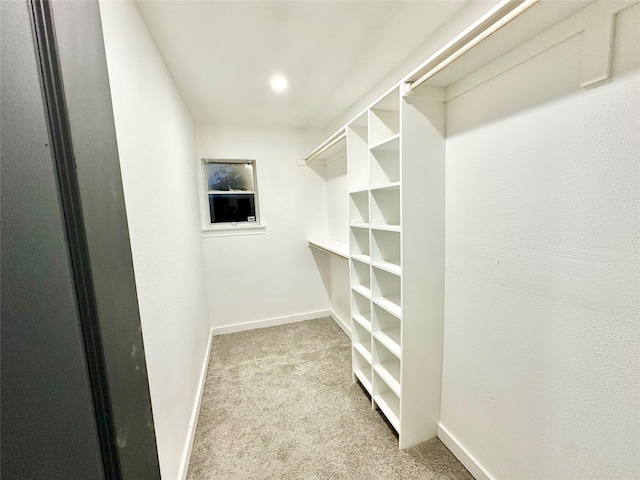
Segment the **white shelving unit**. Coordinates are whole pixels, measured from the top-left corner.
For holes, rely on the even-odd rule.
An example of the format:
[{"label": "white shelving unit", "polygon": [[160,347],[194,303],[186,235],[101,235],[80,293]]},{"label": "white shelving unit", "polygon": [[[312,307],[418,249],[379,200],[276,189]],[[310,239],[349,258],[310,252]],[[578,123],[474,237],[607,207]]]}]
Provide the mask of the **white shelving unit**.
[{"label": "white shelving unit", "polygon": [[[445,103],[482,84],[496,75],[520,64],[523,57],[532,58],[547,50],[552,40],[555,44],[587,31],[600,38],[603,47],[594,50],[581,74],[581,87],[592,88],[611,78],[612,32],[584,18],[560,29],[554,25],[585,7],[582,2],[541,2],[537,0],[501,1],[427,59],[390,91],[345,127],[348,174],[347,186],[349,254],[349,295],[351,306],[353,376],[371,396],[372,406],[378,408],[399,434],[399,448],[405,448],[436,436],[440,413],[444,280],[444,135]],[[622,7],[614,2],[606,8],[610,20]],[[604,2],[598,2],[593,11],[602,16]],[[533,37],[544,31],[551,32],[543,39]],[[361,270],[369,268],[368,278]],[[361,283],[367,277],[369,288]]]},{"label": "white shelving unit", "polygon": [[346,135],[343,128],[307,156],[305,163],[325,178],[327,198],[326,210],[327,212],[326,229],[307,239],[316,256],[327,256],[316,260],[326,286],[331,308],[331,315],[339,326],[349,335],[351,322],[349,284],[350,271],[349,260],[350,256],[349,241],[350,229],[349,210],[350,212],[347,179],[346,150]]},{"label": "white shelving unit", "polygon": [[439,416],[440,378],[442,349],[444,228],[444,103],[415,96],[403,97],[397,86],[346,127],[349,200],[350,239],[349,245],[352,325],[353,380],[359,382],[371,396],[372,406],[380,411],[398,433],[400,448],[406,448],[435,436]]}]

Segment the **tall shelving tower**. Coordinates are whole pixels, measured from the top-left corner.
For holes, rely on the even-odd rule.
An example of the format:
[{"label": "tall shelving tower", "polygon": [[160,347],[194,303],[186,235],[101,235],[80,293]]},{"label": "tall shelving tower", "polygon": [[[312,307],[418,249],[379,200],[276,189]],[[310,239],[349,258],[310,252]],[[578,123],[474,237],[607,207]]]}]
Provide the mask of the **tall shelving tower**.
[{"label": "tall shelving tower", "polygon": [[353,374],[371,396],[373,409],[378,407],[398,433],[400,449],[406,448],[436,435],[440,401],[444,280],[444,92],[430,87],[410,96],[403,96],[401,86],[395,88],[347,126],[347,151],[350,212],[350,267]]}]

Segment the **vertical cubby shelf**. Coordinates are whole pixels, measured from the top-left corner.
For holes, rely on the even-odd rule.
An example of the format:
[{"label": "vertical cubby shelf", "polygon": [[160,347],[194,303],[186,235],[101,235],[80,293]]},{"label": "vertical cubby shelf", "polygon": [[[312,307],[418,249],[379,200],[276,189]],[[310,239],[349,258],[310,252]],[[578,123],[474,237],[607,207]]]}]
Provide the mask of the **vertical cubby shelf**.
[{"label": "vertical cubby shelf", "polygon": [[371,333],[366,330],[363,326],[356,322],[352,322],[352,341],[353,347],[363,358],[370,366],[372,363],[372,356]]},{"label": "vertical cubby shelf", "polygon": [[364,297],[371,298],[371,284],[370,267],[368,263],[362,262],[356,259],[352,259],[351,264],[351,279],[352,289]]},{"label": "vertical cubby shelf", "polygon": [[395,135],[385,142],[370,149],[370,182],[372,187],[382,187],[390,185],[398,184],[400,180],[400,163],[399,154],[400,135]]},{"label": "vertical cubby shelf", "polygon": [[401,383],[401,365],[400,360],[397,356],[393,354],[380,342],[374,336],[373,345],[373,369],[389,388],[392,391],[399,397],[401,396],[401,391],[400,387]]},{"label": "vertical cubby shelf", "polygon": [[353,352],[352,362],[353,368],[353,374],[360,382],[364,387],[369,394],[372,394],[372,367],[365,358],[360,352],[354,345]]},{"label": "vertical cubby shelf", "polygon": [[387,141],[400,133],[400,103],[399,90],[397,87],[380,100],[369,109],[369,114],[368,118],[369,122],[368,129],[369,148],[373,148],[378,145]]},{"label": "vertical cubby shelf", "polygon": [[370,223],[372,227],[386,227],[390,229],[400,230],[400,218],[401,214],[400,203],[400,186],[396,185],[390,187],[382,188],[378,188],[370,191]]},{"label": "vertical cubby shelf", "polygon": [[371,234],[371,263],[376,267],[401,276],[401,236],[399,232],[372,229]]},{"label": "vertical cubby shelf", "polygon": [[374,405],[380,409],[387,419],[400,435],[402,434],[401,430],[400,415],[400,399],[380,377],[374,370],[373,389],[373,393],[372,398]]},{"label": "vertical cubby shelf", "polygon": [[401,277],[397,275],[375,267],[372,267],[373,275],[372,284],[373,282],[372,297],[374,303],[383,308],[396,317],[401,318]]},{"label": "vertical cubby shelf", "polygon": [[368,226],[369,222],[369,205],[368,190],[351,192],[349,196],[350,198],[350,221],[351,225],[362,226]]},{"label": "vertical cubby shelf", "polygon": [[350,251],[353,363],[353,376],[371,395],[372,406],[377,407],[399,434],[399,446],[403,449],[434,437],[437,431],[441,379],[444,254],[444,96],[442,89],[418,90],[410,97],[402,97],[400,86],[390,91],[347,127],[347,159],[350,199]]},{"label": "vertical cubby shelf", "polygon": [[384,345],[386,349],[398,358],[402,357],[401,336],[401,319],[375,303],[372,312],[373,313],[372,330],[374,336],[380,343]]},{"label": "vertical cubby shelf", "polygon": [[352,226],[350,229],[350,255],[352,259],[356,259],[362,262],[370,262],[370,256],[369,229],[365,227]]},{"label": "vertical cubby shelf", "polygon": [[352,318],[359,323],[366,329],[371,332],[372,328],[371,303],[370,298],[369,298],[354,290],[352,293]]}]

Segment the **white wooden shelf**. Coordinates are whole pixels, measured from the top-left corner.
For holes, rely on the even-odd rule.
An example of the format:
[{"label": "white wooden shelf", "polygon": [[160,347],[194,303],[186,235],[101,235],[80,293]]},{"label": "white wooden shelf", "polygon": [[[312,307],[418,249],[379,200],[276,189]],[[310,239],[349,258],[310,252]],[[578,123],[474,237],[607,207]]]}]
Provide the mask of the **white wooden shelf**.
[{"label": "white wooden shelf", "polygon": [[355,292],[351,295],[352,305],[351,311],[353,319],[365,328],[368,332],[372,332],[372,321],[371,302],[369,298],[368,298]]},{"label": "white wooden shelf", "polygon": [[387,419],[396,430],[396,431],[400,432],[399,407],[399,398],[391,391],[387,391],[373,396],[373,400],[383,413]]},{"label": "white wooden shelf", "polygon": [[400,182],[398,181],[394,181],[396,182],[390,182],[386,184],[378,186],[373,185],[370,187],[370,191],[375,194],[377,192],[385,190],[390,190],[399,191],[400,186]]},{"label": "white wooden shelf", "polygon": [[372,229],[371,242],[371,261],[373,266],[394,274],[400,276],[402,272],[401,263],[401,237],[399,232]]},{"label": "white wooden shelf", "polygon": [[355,378],[357,378],[370,395],[372,392],[372,370],[370,358],[367,358],[367,353],[362,347],[358,348],[354,345],[352,352],[353,373]]},{"label": "white wooden shelf", "polygon": [[368,265],[371,263],[371,259],[369,255],[356,254],[351,256],[352,259],[360,263],[362,263]]},{"label": "white wooden shelf", "polygon": [[399,297],[390,299],[383,297],[377,297],[373,298],[373,302],[378,305],[382,308],[396,317],[401,318],[401,312],[400,299]]},{"label": "white wooden shelf", "polygon": [[369,223],[373,225],[392,226],[400,226],[400,218],[401,214],[400,203],[400,189],[397,184],[391,187],[371,190],[370,195],[370,206]]},{"label": "white wooden shelf", "polygon": [[401,232],[402,229],[400,224],[398,223],[377,223],[377,222],[370,225],[370,229],[384,230],[397,232]]},{"label": "white wooden shelf", "polygon": [[371,151],[377,150],[388,151],[399,151],[399,144],[400,134],[398,133],[382,140],[375,144],[370,147]]},{"label": "white wooden shelf", "polygon": [[319,250],[347,259],[349,258],[349,245],[346,243],[331,239],[309,239],[308,242],[310,246]]},{"label": "white wooden shelf", "polygon": [[350,202],[350,220],[351,224],[365,224],[369,223],[369,197],[367,191],[365,191],[351,193],[349,194]]},{"label": "white wooden shelf", "polygon": [[370,264],[370,257],[369,255],[355,254],[356,255],[352,255],[351,258],[359,262]]},{"label": "white wooden shelf", "polygon": [[393,274],[401,277],[401,270],[402,270],[400,265],[394,263],[381,261],[371,262],[372,266]]},{"label": "white wooden shelf", "polygon": [[378,375],[386,384],[391,390],[394,393],[399,397],[401,396],[400,381],[396,379],[401,377],[398,376],[400,375],[399,366],[395,366],[391,363],[384,363],[380,364],[375,364],[373,367],[374,370]]},{"label": "white wooden shelf", "polygon": [[384,331],[374,332],[373,335],[376,340],[377,340],[393,354],[400,359],[402,352],[400,343],[401,333],[400,328],[396,329],[392,329]]},{"label": "white wooden shelf", "polygon": [[372,322],[362,315],[358,314],[354,314],[352,317],[354,321],[358,322],[359,324],[369,332],[371,332],[372,326]]},{"label": "white wooden shelf", "polygon": [[400,133],[400,123],[399,118],[400,98],[398,94],[398,89],[394,89],[370,108],[368,118],[368,143],[370,148],[374,146],[387,141]]},{"label": "white wooden shelf", "polygon": [[367,377],[364,369],[354,369],[354,374],[369,394],[373,393],[372,392],[372,383],[371,379]]},{"label": "white wooden shelf", "polygon": [[372,225],[369,227],[373,230],[379,230],[393,232],[401,232],[401,227],[398,225],[383,225],[375,224],[377,225]]},{"label": "white wooden shelf", "polygon": [[372,354],[362,344],[357,343],[353,345],[353,346],[356,351],[370,364],[372,363]]},{"label": "white wooden shelf", "polygon": [[375,192],[383,190],[398,189],[400,186],[400,182],[391,182],[389,183],[376,185],[372,185],[370,189],[370,191]]},{"label": "white wooden shelf", "polygon": [[368,298],[371,298],[371,272],[369,264],[355,261],[351,261],[351,280],[352,288]]},{"label": "white wooden shelf", "polygon": [[363,261],[370,262],[370,252],[369,229],[361,226],[352,226],[350,229],[350,252],[351,256],[362,260]]},{"label": "white wooden shelf", "polygon": [[365,297],[369,299],[371,298],[371,290],[361,285],[352,285],[352,290]]},{"label": "white wooden shelf", "polygon": [[374,190],[382,187],[383,188],[395,185],[400,185],[400,135],[396,135],[370,149],[370,190]]}]

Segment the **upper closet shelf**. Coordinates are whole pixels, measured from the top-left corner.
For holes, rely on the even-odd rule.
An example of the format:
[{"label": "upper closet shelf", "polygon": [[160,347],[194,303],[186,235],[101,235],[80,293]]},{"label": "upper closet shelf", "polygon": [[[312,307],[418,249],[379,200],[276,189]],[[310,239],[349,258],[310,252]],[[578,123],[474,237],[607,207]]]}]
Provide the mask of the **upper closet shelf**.
[{"label": "upper closet shelf", "polygon": [[348,259],[349,257],[349,247],[347,243],[341,242],[331,239],[309,239],[308,242],[311,247],[315,248],[328,253],[336,255],[343,258]]}]

